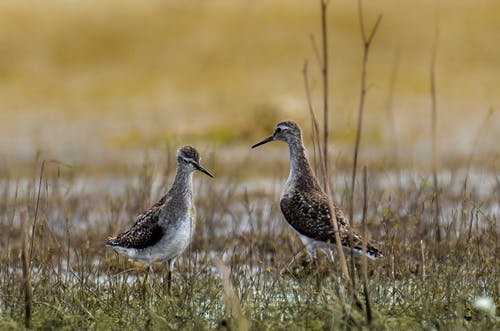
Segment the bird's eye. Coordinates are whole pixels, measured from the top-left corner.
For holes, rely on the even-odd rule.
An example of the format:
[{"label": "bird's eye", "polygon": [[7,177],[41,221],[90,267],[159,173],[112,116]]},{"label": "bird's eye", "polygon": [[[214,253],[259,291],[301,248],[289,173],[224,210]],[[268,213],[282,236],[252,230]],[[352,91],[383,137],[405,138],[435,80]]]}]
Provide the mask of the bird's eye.
[{"label": "bird's eye", "polygon": [[277,133],[281,132],[281,128],[279,126],[277,129],[276,127],[275,133]]}]

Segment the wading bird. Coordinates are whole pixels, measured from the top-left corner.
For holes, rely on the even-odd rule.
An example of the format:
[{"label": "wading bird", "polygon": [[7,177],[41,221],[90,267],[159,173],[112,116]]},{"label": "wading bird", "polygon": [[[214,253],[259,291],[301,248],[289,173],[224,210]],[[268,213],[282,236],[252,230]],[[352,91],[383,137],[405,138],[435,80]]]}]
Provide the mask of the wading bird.
[{"label": "wading bird", "polygon": [[[290,173],[280,197],[280,207],[285,219],[298,234],[304,245],[307,249],[311,260],[314,260],[317,249],[323,249],[331,261],[333,261],[331,250],[336,244],[333,220],[337,221],[342,246],[346,252],[351,249],[358,255],[362,254],[362,238],[351,229],[341,209],[329,201],[329,197],[322,189],[313,173],[306,155],[306,151],[302,141],[301,131],[297,123],[290,121],[285,121],[277,124],[273,135],[252,146],[254,148],[272,141],[283,141],[288,144],[290,155]],[[381,251],[372,243],[367,243],[367,258],[376,259],[382,256]]]},{"label": "wading bird", "polygon": [[169,293],[171,288],[171,274],[174,260],[186,249],[192,240],[195,228],[195,215],[193,199],[193,193],[192,174],[194,170],[198,170],[213,178],[211,173],[200,164],[200,157],[196,149],[190,146],[183,146],[177,152],[177,169],[175,178],[170,191],[151,207],[138,216],[133,226],[128,230],[114,237],[108,238],[106,245],[132,260],[147,264],[149,266],[157,262],[166,262],[168,270],[167,282]]}]

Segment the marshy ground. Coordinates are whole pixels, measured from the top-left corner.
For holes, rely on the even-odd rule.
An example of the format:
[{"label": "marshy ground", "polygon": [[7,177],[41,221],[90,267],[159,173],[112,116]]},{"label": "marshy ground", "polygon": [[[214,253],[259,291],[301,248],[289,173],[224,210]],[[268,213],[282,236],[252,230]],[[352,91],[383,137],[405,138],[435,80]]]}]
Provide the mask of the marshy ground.
[{"label": "marshy ground", "polygon": [[[232,1],[100,1],[70,2],[54,0],[43,2],[6,0],[0,3],[0,330],[25,329],[26,301],[30,301],[32,329],[153,329],[307,329],[499,330],[500,276],[499,258],[500,175],[499,170],[500,108],[500,47],[495,43],[500,25],[499,1],[441,0],[441,31],[436,62],[439,220],[436,224],[431,163],[431,123],[429,71],[435,3],[431,1],[406,2],[386,0],[365,3],[367,26],[383,13],[368,64],[369,83],[358,166],[368,165],[368,234],[381,243],[386,258],[368,265],[368,283],[373,319],[371,327],[351,297],[338,267],[321,254],[312,266],[301,243],[282,218],[278,195],[288,174],[288,150],[284,144],[274,143],[256,151],[249,146],[270,134],[276,122],[292,118],[302,125],[310,159],[316,164],[302,74],[305,59],[309,61],[311,97],[319,116],[321,108],[321,80],[309,34],[319,39],[319,3],[292,0],[257,3]],[[174,173],[176,148],[187,143],[196,147],[215,179],[197,175],[194,181],[198,219],[194,242],[176,262],[171,297],[164,288],[165,266],[158,264],[145,282],[146,269],[105,248],[105,239],[130,227],[137,214],[165,194]],[[330,179],[334,200],[348,211],[362,48],[355,4],[351,1],[332,1],[328,12],[331,38]],[[354,228],[360,229],[363,200],[360,170],[354,193]],[[355,291],[363,298],[359,261],[355,261]]]},{"label": "marshy ground", "polygon": [[[41,163],[37,162],[33,172],[36,176],[20,180],[3,173],[1,184],[1,302],[1,329],[16,329],[22,326],[25,305],[21,252],[22,221],[27,224],[29,232],[33,231],[31,277],[33,292],[32,326],[37,329],[197,329],[233,327],[247,322],[254,329],[346,329],[367,327],[365,315],[357,309],[347,292],[338,267],[321,254],[314,266],[310,265],[300,241],[282,219],[278,202],[281,185],[287,174],[287,160],[272,159],[272,168],[264,162],[255,162],[246,167],[262,167],[262,172],[281,172],[277,177],[245,176],[246,168],[242,162],[231,177],[220,176],[212,180],[196,176],[195,185],[198,220],[194,242],[176,263],[172,296],[168,296],[164,285],[165,265],[156,265],[152,276],[144,283],[146,269],[125,259],[104,246],[105,238],[128,227],[138,212],[159,198],[168,186],[173,174],[172,161],[162,157],[154,163],[150,155],[141,167],[119,175],[81,176],[75,170],[61,164],[46,162],[40,181]],[[369,293],[375,318],[373,324],[375,329],[491,329],[499,326],[495,310],[489,313],[473,308],[474,302],[480,295],[498,299],[498,220],[500,185],[498,175],[476,167],[470,171],[467,191],[463,193],[464,173],[462,168],[440,173],[442,213],[441,218],[441,241],[437,243],[433,223],[433,192],[429,176],[417,172],[370,168],[368,180],[368,227],[371,237],[381,242],[387,258],[369,265]],[[332,178],[336,200],[345,205],[347,171],[338,168]],[[220,271],[221,265],[230,269],[229,279],[235,296],[227,300]],[[205,160],[214,169],[218,169],[217,153]],[[356,210],[360,210],[362,197],[356,193]],[[355,223],[359,229],[360,214],[356,214]],[[358,291],[362,292],[357,277]]]}]

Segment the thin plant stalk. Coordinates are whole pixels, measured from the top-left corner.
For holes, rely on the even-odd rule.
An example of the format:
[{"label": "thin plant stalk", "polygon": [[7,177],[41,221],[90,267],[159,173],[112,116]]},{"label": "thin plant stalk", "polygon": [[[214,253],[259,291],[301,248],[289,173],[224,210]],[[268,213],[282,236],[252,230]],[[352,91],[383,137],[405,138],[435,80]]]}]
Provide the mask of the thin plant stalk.
[{"label": "thin plant stalk", "polygon": [[23,282],[24,294],[24,302],[24,325],[28,330],[31,326],[31,320],[33,301],[33,297],[31,279],[30,256],[29,250],[30,246],[29,243],[30,241],[28,232],[28,228],[26,222],[27,215],[22,215],[22,249],[21,253],[22,267]]},{"label": "thin plant stalk", "polygon": [[436,62],[438,43],[440,26],[439,7],[439,1],[436,1],[435,14],[435,26],[434,37],[431,54],[430,73],[430,79],[432,122],[432,172],[433,176],[434,200],[434,217],[435,239],[436,244],[435,249],[436,256],[439,256],[439,246],[441,239],[441,234],[439,221],[440,215],[440,206],[439,187],[437,173],[437,115],[436,80],[435,68]]},{"label": "thin plant stalk", "polygon": [[236,321],[237,325],[236,329],[240,331],[247,331],[249,328],[249,322],[247,318],[244,314],[241,306],[240,301],[233,288],[230,281],[230,269],[220,260],[216,260],[216,266],[218,270],[221,277],[223,288],[224,299],[227,307],[230,313]]},{"label": "thin plant stalk", "polygon": [[29,258],[30,266],[33,258],[33,252],[35,233],[38,217],[39,206],[43,175],[44,173],[45,164],[45,160],[42,160],[41,169],[39,179],[38,191],[37,196],[33,223],[29,250]]},{"label": "thin plant stalk", "polygon": [[382,14],[378,16],[377,20],[372,29],[369,36],[366,36],[362,13],[362,2],[359,0],[358,5],[359,20],[361,29],[364,48],[363,55],[361,79],[360,100],[358,111],[358,118],[354,151],[354,158],[353,162],[351,186],[350,199],[350,210],[349,214],[351,221],[353,216],[354,187],[355,183],[359,148],[362,130],[362,120],[364,108],[365,98],[367,92],[366,77],[368,58],[371,44],[378,27],[382,18]]},{"label": "thin plant stalk", "polygon": [[328,85],[329,87],[328,80],[329,69],[328,66],[328,50],[327,27],[327,18],[326,14],[329,1],[327,0],[321,0],[321,15],[322,37],[322,49],[323,53],[322,60],[322,69],[323,91],[323,165],[324,177],[323,187],[325,191],[327,190],[329,174],[328,169]]},{"label": "thin plant stalk", "polygon": [[[322,160],[323,186],[325,192],[331,199],[332,197],[330,186],[328,183],[328,106],[328,55],[327,32],[327,24],[326,13],[329,1],[325,0],[321,0],[321,13],[322,35],[322,61],[323,95],[323,152]],[[349,289],[357,302],[359,302],[354,291],[353,283],[350,279],[345,257],[341,243],[338,225],[335,219],[333,223],[335,234],[336,245],[338,253],[343,277],[347,283]],[[334,210],[332,205],[330,203],[330,210]],[[315,49],[318,55],[317,48]],[[314,38],[313,40],[313,47],[314,45]]]},{"label": "thin plant stalk", "polygon": [[[371,44],[383,15],[379,15],[369,35],[366,34],[364,26],[364,22],[362,12],[362,1],[358,0],[358,11],[359,21],[364,49],[363,54],[362,68],[361,79],[360,100],[358,112],[358,118],[354,151],[354,156],[352,174],[350,197],[349,220],[352,221],[354,212],[354,191],[357,167],[359,147],[360,143],[362,127],[362,120],[364,108],[365,98],[367,92],[366,77],[368,58]],[[354,254],[351,250],[351,270],[353,281],[354,279]],[[352,241],[350,237],[348,241]]]},{"label": "thin plant stalk", "polygon": [[318,121],[313,108],[310,91],[310,86],[308,76],[308,63],[306,60],[302,71],[303,75],[305,89],[307,102],[309,111],[311,118],[313,130],[314,157],[316,160],[316,154],[319,155],[319,160],[324,187],[326,187],[327,180],[326,173],[325,164],[323,155],[321,151],[321,144],[319,130],[319,126]]},{"label": "thin plant stalk", "polygon": [[362,267],[363,287],[365,303],[367,322],[370,325],[372,321],[372,316],[371,301],[369,296],[369,292],[367,270],[367,228],[367,223],[366,219],[368,199],[367,186],[367,168],[365,165],[363,168],[363,202],[362,225],[362,235],[363,239],[362,246]]},{"label": "thin plant stalk", "polygon": [[422,279],[425,280],[426,276],[425,258],[425,244],[423,240],[420,240],[421,255],[422,273]]}]

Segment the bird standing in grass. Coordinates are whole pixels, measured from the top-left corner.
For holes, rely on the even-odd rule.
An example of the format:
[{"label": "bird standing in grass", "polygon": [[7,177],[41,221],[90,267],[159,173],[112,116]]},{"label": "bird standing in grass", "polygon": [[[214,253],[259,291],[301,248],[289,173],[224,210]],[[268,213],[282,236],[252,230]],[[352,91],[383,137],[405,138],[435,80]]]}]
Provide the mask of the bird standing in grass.
[{"label": "bird standing in grass", "polygon": [[[294,121],[286,121],[277,124],[273,135],[252,146],[253,148],[272,141],[283,141],[288,144],[290,155],[290,173],[280,197],[280,208],[287,222],[298,234],[309,253],[311,260],[314,260],[317,249],[323,249],[331,261],[333,261],[331,249],[335,247],[336,242],[333,221],[337,222],[342,246],[346,251],[353,250],[357,255],[362,254],[362,238],[350,228],[342,211],[335,204],[330,203],[328,195],[323,191],[312,171],[311,167],[308,161],[299,126]],[[376,259],[383,255],[374,243],[367,243],[367,258]]]},{"label": "bird standing in grass", "polygon": [[195,215],[193,199],[193,193],[192,174],[194,170],[198,170],[213,178],[211,173],[200,164],[200,157],[196,149],[190,146],[183,146],[177,152],[177,170],[174,182],[169,192],[151,207],[138,216],[134,225],[128,230],[114,237],[108,238],[106,245],[132,260],[151,265],[157,262],[166,262],[168,269],[167,283],[169,293],[171,288],[171,273],[174,260],[186,249],[192,240],[195,228]]}]

